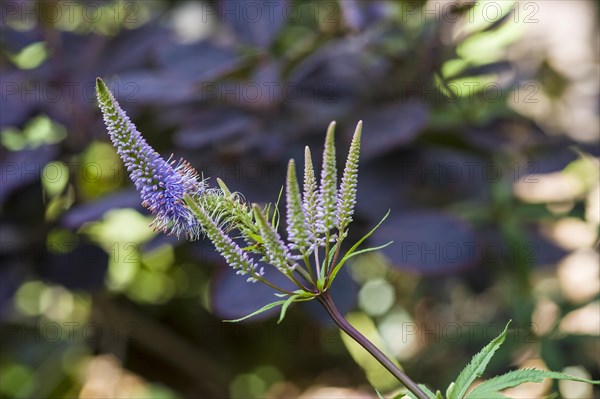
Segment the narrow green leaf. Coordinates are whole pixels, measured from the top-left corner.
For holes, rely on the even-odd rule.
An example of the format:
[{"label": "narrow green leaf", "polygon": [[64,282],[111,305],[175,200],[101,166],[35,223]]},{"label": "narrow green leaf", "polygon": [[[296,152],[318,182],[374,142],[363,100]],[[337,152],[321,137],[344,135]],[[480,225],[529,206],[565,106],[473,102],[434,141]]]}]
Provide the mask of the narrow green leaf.
[{"label": "narrow green leaf", "polygon": [[[322,265],[321,266],[320,273],[321,277],[326,275],[326,271],[328,270],[333,258],[335,255],[335,248],[332,248],[329,252],[327,259],[323,259]],[[339,245],[339,241],[338,243],[335,245]]]},{"label": "narrow green leaf", "polygon": [[468,389],[476,378],[480,377],[483,373],[487,365],[496,351],[502,344],[505,340],[510,322],[510,320],[501,334],[493,340],[477,354],[473,357],[469,363],[461,372],[454,383],[454,386],[449,387],[447,394],[448,399],[463,399]]},{"label": "narrow green leaf", "polygon": [[369,237],[372,235],[387,218],[390,214],[391,210],[388,210],[387,212],[377,225],[370,231],[352,246],[348,252],[344,256],[337,265],[336,264],[330,275],[328,286],[330,286],[340,269],[347,260],[351,257],[353,252]]},{"label": "narrow green leaf", "polygon": [[266,305],[254,312],[241,318],[233,320],[224,320],[224,322],[239,322],[264,312],[274,307],[281,305],[288,301],[286,300],[282,300],[274,302],[273,302]]},{"label": "narrow green leaf", "polygon": [[568,380],[599,385],[600,381],[595,381],[569,375],[562,373],[536,369],[523,369],[521,370],[515,370],[499,376],[494,377],[483,382],[475,387],[466,397],[470,399],[486,399],[492,394],[502,390],[520,385],[527,382],[540,383],[547,378],[551,379]]},{"label": "narrow green leaf", "polygon": [[392,241],[391,241],[387,243],[376,247],[370,247],[362,250],[356,251],[349,255],[347,259],[349,259],[353,257],[361,254],[379,250],[384,248],[388,246],[394,242]]},{"label": "narrow green leaf", "polygon": [[317,281],[317,288],[319,292],[323,291],[323,290],[325,283],[325,277],[326,276],[322,275],[321,276]]},{"label": "narrow green leaf", "polygon": [[312,292],[308,292],[301,289],[300,289],[293,291],[293,293],[298,295],[299,299],[300,298],[314,299],[316,296],[316,294]]},{"label": "narrow green leaf", "polygon": [[378,399],[385,399],[385,397],[381,394],[379,390],[375,389],[375,391],[377,395]]},{"label": "narrow green leaf", "polygon": [[271,221],[271,225],[273,226],[275,230],[277,230],[279,226],[279,220],[280,216],[279,211],[279,205],[283,192],[284,188],[283,185],[280,189],[276,203],[275,202],[273,217]]},{"label": "narrow green leaf", "polygon": [[297,297],[298,299],[298,295],[292,295],[283,303],[280,312],[280,316],[278,320],[277,324],[280,324],[283,319],[284,319],[286,311],[290,304],[294,302]]},{"label": "narrow green leaf", "polygon": [[306,294],[306,292],[302,292],[302,294],[297,294],[290,297],[283,304],[280,312],[280,316],[278,321],[277,324],[280,324],[283,320],[285,316],[287,309],[292,303],[297,302],[302,302],[309,301],[315,298],[313,296],[310,297],[302,296]]},{"label": "narrow green leaf", "polygon": [[257,234],[251,233],[247,235],[253,240],[258,243],[262,243],[263,241],[261,236]]}]

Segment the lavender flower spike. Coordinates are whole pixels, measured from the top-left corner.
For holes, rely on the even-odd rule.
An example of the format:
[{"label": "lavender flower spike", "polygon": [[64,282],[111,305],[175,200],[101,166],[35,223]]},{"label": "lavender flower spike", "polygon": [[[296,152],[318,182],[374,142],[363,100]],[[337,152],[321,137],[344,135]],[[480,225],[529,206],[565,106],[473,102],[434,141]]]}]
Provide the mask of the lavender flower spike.
[{"label": "lavender flower spike", "polygon": [[201,233],[201,225],[184,202],[184,195],[188,194],[193,197],[201,194],[205,188],[205,183],[199,180],[196,172],[186,161],[182,160],[174,167],[175,161],[166,161],[148,144],[120,106],[101,79],[97,77],[96,84],[97,97],[109,135],[142,198],[142,205],[149,209],[156,217],[151,226],[158,230],[179,236],[183,233],[191,240],[198,238]]}]

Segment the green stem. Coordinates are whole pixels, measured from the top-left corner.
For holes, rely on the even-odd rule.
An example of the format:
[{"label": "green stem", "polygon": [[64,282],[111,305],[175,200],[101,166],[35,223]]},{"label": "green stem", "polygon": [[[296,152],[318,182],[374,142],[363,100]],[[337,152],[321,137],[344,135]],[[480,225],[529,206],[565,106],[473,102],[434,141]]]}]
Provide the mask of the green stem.
[{"label": "green stem", "polygon": [[323,264],[321,265],[317,265],[317,267],[320,267],[320,276],[325,277],[327,272],[326,268],[326,264],[329,258],[330,244],[330,235],[329,231],[328,231],[325,236],[325,251],[324,255]]},{"label": "green stem", "polygon": [[317,297],[320,303],[322,304],[333,320],[339,327],[343,331],[358,343],[366,350],[383,366],[393,375],[411,392],[419,399],[430,399],[417,384],[413,381],[401,370],[379,349],[363,335],[357,330],[344,318],[336,307],[328,291],[324,293]]},{"label": "green stem", "polygon": [[310,274],[299,264],[297,264],[295,269],[293,270],[297,271],[300,276],[309,284],[314,284],[313,277],[312,279]]},{"label": "green stem", "polygon": [[332,259],[332,261],[326,273],[326,279],[325,286],[328,286],[328,283],[330,279],[330,275],[332,270],[334,269],[341,249],[341,245],[343,240],[343,232],[339,232],[340,235],[335,248],[335,253]]},{"label": "green stem", "polygon": [[[293,271],[291,273],[290,271],[287,275],[297,286],[300,290],[307,292],[312,292],[312,290],[303,284],[294,276]],[[293,270],[297,270],[297,267],[296,269]]]},{"label": "green stem", "polygon": [[309,256],[305,255],[303,255],[303,260],[310,276],[312,282],[316,287],[316,279],[314,273],[313,273],[309,258]]},{"label": "green stem", "polygon": [[277,285],[271,283],[262,277],[259,276],[255,274],[254,277],[258,279],[257,280],[278,291],[289,295],[291,296],[294,295],[293,292],[287,290],[277,286]]},{"label": "green stem", "polygon": [[315,263],[315,268],[316,272],[317,280],[319,280],[321,276],[320,274],[320,270],[319,251],[319,246],[316,242],[315,245],[314,253]]}]

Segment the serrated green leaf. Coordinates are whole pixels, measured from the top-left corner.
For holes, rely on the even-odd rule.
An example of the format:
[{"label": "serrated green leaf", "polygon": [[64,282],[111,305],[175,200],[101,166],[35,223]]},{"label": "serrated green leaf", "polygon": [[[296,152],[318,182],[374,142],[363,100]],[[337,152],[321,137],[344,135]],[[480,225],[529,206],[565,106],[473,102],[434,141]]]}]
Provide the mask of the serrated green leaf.
[{"label": "serrated green leaf", "polygon": [[334,279],[337,274],[343,265],[348,259],[352,257],[352,253],[369,237],[372,235],[387,218],[390,214],[391,210],[388,210],[384,216],[377,225],[364,236],[353,245],[344,256],[340,261],[334,268],[330,274],[328,282],[328,286],[330,286]]},{"label": "serrated green leaf", "polygon": [[239,322],[264,312],[277,306],[282,305],[289,300],[289,298],[285,300],[282,300],[270,303],[266,305],[254,312],[241,318],[232,320],[224,320],[224,322]]},{"label": "serrated green leaf", "polygon": [[477,354],[473,357],[469,363],[461,372],[454,383],[454,386],[450,386],[447,392],[448,399],[462,399],[465,395],[468,389],[476,378],[480,377],[483,373],[487,365],[496,351],[502,344],[505,340],[510,322],[510,320],[501,334],[493,340]]},{"label": "serrated green leaf", "polygon": [[[509,398],[509,397],[500,392],[494,391],[496,392],[487,392],[486,391],[485,396],[481,397],[482,396],[477,396],[478,398],[483,399],[505,399]],[[467,396],[466,398],[471,398],[471,396]]]},{"label": "serrated green leaf", "polygon": [[[418,384],[418,385],[421,389],[428,397],[430,399],[437,399],[436,394],[433,393],[428,387],[423,384]],[[408,391],[405,395],[410,398],[413,399],[418,399],[413,393],[409,392]]]},{"label": "serrated green leaf", "polygon": [[600,381],[595,381],[569,375],[562,373],[536,369],[524,369],[520,370],[515,370],[499,376],[494,377],[483,382],[475,387],[466,397],[470,399],[486,399],[492,394],[502,390],[520,385],[528,382],[539,383],[548,378],[553,379],[568,380],[593,384],[600,384]]},{"label": "serrated green leaf", "polygon": [[423,384],[418,384],[418,385],[423,391],[424,392],[428,395],[428,397],[432,399],[436,399],[436,394],[433,393],[428,387]]},{"label": "serrated green leaf", "polygon": [[446,391],[446,397],[450,398],[451,395],[453,390],[455,389],[455,382],[451,382],[447,388]]}]

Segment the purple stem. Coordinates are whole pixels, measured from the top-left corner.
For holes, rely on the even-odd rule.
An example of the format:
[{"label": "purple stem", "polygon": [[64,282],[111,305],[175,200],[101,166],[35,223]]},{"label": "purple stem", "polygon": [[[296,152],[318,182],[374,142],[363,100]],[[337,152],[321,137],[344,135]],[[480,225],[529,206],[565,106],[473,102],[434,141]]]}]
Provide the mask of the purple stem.
[{"label": "purple stem", "polygon": [[411,392],[419,399],[430,399],[417,384],[413,381],[389,359],[389,358],[345,319],[336,307],[328,291],[317,297],[324,307],[334,321],[339,327],[342,330],[357,342],[375,358]]}]

